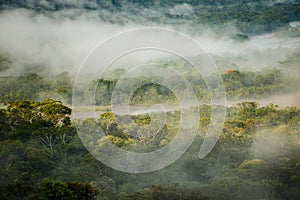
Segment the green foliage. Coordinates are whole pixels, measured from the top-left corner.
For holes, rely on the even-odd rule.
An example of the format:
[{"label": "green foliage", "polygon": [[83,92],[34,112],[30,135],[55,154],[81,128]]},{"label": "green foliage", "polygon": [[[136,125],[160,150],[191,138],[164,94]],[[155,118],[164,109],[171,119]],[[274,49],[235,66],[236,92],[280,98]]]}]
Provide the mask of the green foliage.
[{"label": "green foliage", "polygon": [[121,192],[118,197],[119,200],[151,200],[151,195],[147,194],[147,193],[143,191],[141,192]]},{"label": "green foliage", "polygon": [[[201,160],[198,158],[199,148],[208,129],[211,115],[211,107],[207,105],[200,106],[199,133],[190,149],[177,161],[164,169],[146,174],[129,174],[118,172],[97,161],[84,147],[81,140],[90,141],[89,145],[100,148],[111,142],[124,150],[133,150],[141,153],[157,150],[168,144],[176,134],[179,112],[168,113],[166,122],[161,131],[151,137],[133,127],[134,123],[140,127],[147,127],[152,121],[149,115],[140,115],[130,116],[134,122],[120,130],[116,122],[116,117],[112,112],[101,113],[99,121],[90,119],[83,120],[82,125],[87,133],[96,132],[102,127],[106,135],[100,138],[95,135],[86,134],[84,138],[79,138],[70,117],[71,109],[61,103],[71,103],[72,89],[72,77],[67,71],[52,77],[43,77],[35,73],[27,73],[17,77],[0,77],[0,103],[4,104],[5,108],[0,109],[0,199],[29,199],[33,200],[60,199],[158,199],[298,199],[300,195],[300,111],[299,107],[280,108],[272,104],[261,106],[255,102],[242,102],[227,109],[227,115],[221,135],[216,145],[207,157]],[[249,36],[278,29],[275,34],[279,37],[299,37],[299,31],[286,26],[288,22],[300,20],[299,1],[255,0],[216,0],[171,0],[161,1],[151,0],[147,1],[129,0],[125,2],[120,0],[100,0],[93,4],[85,3],[80,4],[49,1],[44,5],[36,1],[30,4],[26,1],[12,1],[2,0],[0,10],[16,7],[35,9],[42,13],[68,9],[99,9],[98,14],[101,20],[117,23],[127,23],[133,21],[138,24],[166,24],[171,25],[183,22],[197,32],[202,32],[208,26],[215,31],[217,36],[225,34],[235,42],[249,41]],[[278,70],[240,71],[234,66],[221,73],[227,96],[230,100],[250,98],[254,99],[292,91],[294,81],[284,79],[284,75]],[[127,83],[125,92],[132,91],[134,83],[140,83],[141,87],[136,90],[130,100],[130,104],[177,103],[173,92],[159,84],[150,84],[136,77]],[[83,88],[75,95],[85,103],[87,94],[95,94],[96,105],[110,105],[112,92],[120,76],[126,71],[119,68],[112,72],[111,80],[102,79],[92,80],[88,88]],[[199,99],[206,101],[210,99],[205,81],[195,74],[193,70],[186,70],[183,74],[191,83]],[[5,72],[10,69],[13,63],[8,56],[0,55],[0,72]],[[180,6],[190,7],[190,13],[170,12]],[[296,53],[293,58],[280,62],[283,66],[298,62]],[[174,65],[176,69],[185,69],[185,65],[180,63],[164,63],[165,66]],[[174,88],[185,93],[185,86],[174,82]],[[224,86],[215,81],[211,89],[217,91]],[[227,32],[229,24],[239,29]],[[209,78],[217,81],[217,74],[212,74]],[[147,16],[146,11],[154,12],[155,16]],[[135,133],[134,137],[128,133]]]},{"label": "green foliage", "polygon": [[10,77],[12,76],[5,77],[1,77],[0,82],[0,102],[5,103],[22,100],[30,100],[34,101],[42,99],[56,98],[57,99],[62,100],[67,103],[71,102],[72,87],[72,83],[71,76],[67,72],[63,72],[54,79],[50,79],[42,77],[35,73],[26,73],[18,77]]},{"label": "green foliage", "polygon": [[[70,76],[67,72],[63,72],[53,79],[47,79],[36,74],[25,74],[20,77],[1,77],[0,103],[5,103],[22,100],[36,100],[52,98],[59,99],[67,103],[71,103],[72,81]],[[284,91],[290,90],[291,84],[291,80],[284,80],[283,75],[280,70],[264,70],[260,72],[243,72],[232,69],[228,69],[221,74],[226,91],[227,98],[232,99],[249,98],[253,99],[263,97],[272,94],[278,94]],[[128,91],[134,91],[129,103],[137,105],[142,104],[169,103],[177,103],[176,98],[172,91],[161,85],[147,82],[143,79],[135,78],[129,81],[125,87],[127,91],[116,91],[123,93],[128,93]],[[118,79],[110,80],[100,79],[91,81],[88,88],[82,88],[81,91],[77,91],[76,97],[84,102],[88,100],[84,98],[89,94],[95,94],[96,105],[110,105],[112,92],[115,88]],[[193,70],[185,70],[184,75],[193,85],[195,92],[199,99],[205,100],[209,100],[209,93],[205,81],[197,76]],[[185,86],[174,82],[174,89],[185,92]],[[178,63],[174,68],[187,68],[182,64]],[[124,71],[120,69],[116,69],[113,73],[114,75]],[[217,90],[224,86],[215,84],[213,88]],[[136,90],[132,89],[134,84],[142,85]],[[215,79],[218,77],[214,74],[209,78]],[[174,63],[164,63],[167,65],[174,65]],[[124,98],[121,94],[120,101]],[[156,77],[158,80],[162,78]]]},{"label": "green foliage", "polygon": [[180,185],[179,184],[175,184],[165,188],[159,185],[152,185],[152,199],[157,200],[170,199],[175,199],[190,200],[188,199],[197,200],[204,200],[208,198],[203,194],[203,192],[202,191],[195,189],[188,188],[184,187],[180,187]]},{"label": "green foliage", "polygon": [[[232,69],[227,69],[226,72],[221,74],[225,87],[227,98],[232,99],[250,98],[253,99],[264,97],[271,94],[278,94],[289,89],[290,85],[283,81],[283,74],[278,70],[267,70],[259,72],[242,72]],[[126,87],[125,87],[127,91],[117,91],[119,92],[128,93],[128,91],[134,91],[133,95],[132,95],[129,103],[136,105],[143,104],[168,103],[178,103],[173,92],[162,86],[157,84],[150,84],[136,78],[137,79],[131,79]],[[113,91],[117,80],[106,80],[102,79],[97,81],[96,100],[96,104],[105,105],[110,104],[112,91]],[[193,84],[195,92],[199,99],[206,100],[210,99],[208,90],[205,82],[197,77],[193,71],[185,70],[185,77]],[[180,91],[185,91],[184,85],[179,84],[176,82],[173,87]],[[136,90],[131,89],[133,82],[142,86]],[[217,90],[224,86],[215,84],[213,88]],[[210,77],[212,80],[217,79],[215,74]],[[91,81],[92,89],[94,89],[95,81]],[[172,63],[167,63],[167,65],[172,65]],[[159,79],[161,78],[157,77],[155,78]]]},{"label": "green foliage", "polygon": [[244,160],[239,167],[239,170],[241,174],[245,174],[245,176],[250,178],[257,179],[261,179],[268,175],[267,174],[267,173],[269,169],[265,161],[260,159],[255,159],[251,160]]},{"label": "green foliage", "polygon": [[[25,101],[19,101],[8,104],[6,109],[0,110],[1,129],[0,154],[0,199],[150,199],[277,199],[292,199],[299,194],[297,189],[300,185],[300,166],[299,162],[300,149],[299,145],[300,137],[299,127],[300,111],[297,107],[279,108],[275,105],[260,106],[254,102],[243,102],[228,108],[223,131],[219,140],[211,153],[204,160],[199,160],[198,153],[205,132],[210,121],[211,110],[210,106],[204,105],[200,107],[201,116],[199,122],[201,130],[190,149],[177,161],[163,170],[142,175],[126,174],[112,170],[96,160],[91,155],[83,146],[69,117],[71,110],[59,102],[52,100],[46,100],[41,102]],[[112,142],[120,148],[144,152],[151,151],[158,149],[171,141],[177,130],[171,127],[176,124],[179,113],[167,114],[167,124],[159,134],[153,139],[148,140],[141,137],[134,137],[118,128],[114,114],[107,112],[100,115],[100,126],[105,130],[106,136],[99,139],[91,138],[94,145],[98,144],[100,148],[108,142]],[[133,121],[141,126],[147,126],[151,120],[148,115],[132,116]],[[95,130],[99,126],[99,121],[87,119],[82,122],[86,131]]]}]

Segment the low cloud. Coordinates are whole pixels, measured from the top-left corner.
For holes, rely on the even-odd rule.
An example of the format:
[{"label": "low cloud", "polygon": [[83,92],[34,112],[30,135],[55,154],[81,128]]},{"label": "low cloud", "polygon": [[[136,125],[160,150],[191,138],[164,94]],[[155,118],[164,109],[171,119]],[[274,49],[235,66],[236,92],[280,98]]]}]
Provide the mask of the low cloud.
[{"label": "low cloud", "polygon": [[[11,75],[18,75],[30,70],[42,73],[68,71],[75,73],[77,68],[92,49],[102,42],[121,31],[128,30],[142,26],[129,22],[121,24],[111,23],[100,18],[106,15],[110,16],[107,10],[97,11],[92,10],[88,12],[81,9],[69,9],[53,12],[39,12],[26,9],[9,9],[0,11],[0,54],[8,58],[12,61],[11,68],[0,71],[0,76]],[[229,32],[237,32],[234,26],[229,25],[227,29],[223,31],[221,28],[203,27],[194,29],[187,26],[175,26],[158,23],[156,26],[167,28],[173,28],[193,37],[210,55],[224,57],[228,60],[224,60],[220,63],[221,67],[229,67],[233,62],[244,69],[260,69],[264,67],[280,67],[280,62],[287,60],[290,56],[299,50],[300,42],[298,37],[278,37],[273,34],[268,34],[252,37],[247,41],[242,42],[236,41],[229,37]],[[194,11],[189,4],[180,4],[175,6],[168,11],[180,13],[183,15],[190,14]],[[146,15],[156,15],[155,11],[145,8],[147,11]],[[81,6],[79,1],[68,1],[69,4]],[[117,18],[124,18],[122,11],[114,17]],[[47,1],[41,1],[41,3],[52,5]],[[159,37],[156,35],[152,35],[154,38]],[[182,45],[180,43],[171,45]],[[126,16],[129,20],[131,16]]]}]

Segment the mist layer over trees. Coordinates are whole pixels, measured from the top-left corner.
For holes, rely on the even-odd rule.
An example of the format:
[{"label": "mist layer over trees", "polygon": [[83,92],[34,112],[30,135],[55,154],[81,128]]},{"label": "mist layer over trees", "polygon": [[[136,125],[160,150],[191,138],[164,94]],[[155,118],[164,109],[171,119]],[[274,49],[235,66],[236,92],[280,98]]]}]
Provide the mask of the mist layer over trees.
[{"label": "mist layer over trees", "polygon": [[[295,0],[213,0],[142,0],[88,0],[84,1],[70,0],[14,1],[0,0],[0,173],[0,199],[12,200],[17,199],[39,200],[54,199],[118,199],[122,200],[137,199],[191,199],[208,200],[239,199],[294,200],[300,197],[300,71],[299,67],[300,59],[300,3]],[[112,94],[120,78],[136,60],[159,63],[164,67],[171,67],[182,73],[192,86],[200,105],[187,105],[199,110],[197,135],[192,145],[179,159],[165,168],[150,173],[134,174],[117,171],[96,160],[83,144],[75,126],[75,122],[85,127],[87,134],[101,127],[106,136],[99,138],[85,138],[97,149],[112,143],[123,150],[145,153],[161,149],[173,140],[180,125],[181,114],[176,96],[170,89],[155,83],[148,83],[138,75],[129,79],[125,88],[129,91],[133,90],[133,82],[142,85],[134,91],[128,103],[137,109],[156,104],[167,105],[166,122],[155,135],[137,130],[136,127],[145,127],[151,123],[151,115],[143,111],[129,116],[111,112]],[[116,63],[101,77],[94,79],[87,76],[88,88],[81,88],[74,94],[73,86],[77,71],[89,52],[114,34],[142,26],[152,26],[177,30],[189,35],[202,46],[217,66],[224,84],[215,84],[212,90],[219,91],[224,85],[228,101],[226,116],[219,140],[211,152],[204,159],[199,159],[199,149],[207,133],[212,113],[211,97],[204,79],[185,63],[172,57],[167,57],[162,53],[154,54],[140,53]],[[72,95],[76,96],[85,106],[82,113],[95,107],[97,118],[81,117],[72,119]],[[132,123],[121,129],[115,118],[130,117]],[[174,88],[184,93],[186,88],[178,84],[169,76],[167,81],[174,81]],[[160,80],[161,76],[152,71],[154,80]],[[217,80],[219,74],[210,74],[210,79]],[[92,94],[95,98],[94,103],[85,97]],[[148,35],[152,38],[159,38],[159,35]],[[114,51],[114,46],[106,52]],[[108,149],[112,155],[114,149]],[[176,42],[171,45],[182,45]]]}]

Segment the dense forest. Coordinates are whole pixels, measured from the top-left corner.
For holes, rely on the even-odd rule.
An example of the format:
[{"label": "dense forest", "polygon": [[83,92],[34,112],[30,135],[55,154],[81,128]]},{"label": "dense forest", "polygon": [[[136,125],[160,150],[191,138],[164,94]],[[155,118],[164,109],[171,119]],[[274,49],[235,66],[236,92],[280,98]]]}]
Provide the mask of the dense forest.
[{"label": "dense forest", "polygon": [[[119,77],[126,70],[118,68],[112,71],[111,79],[90,80],[90,89],[83,89],[76,94],[86,103],[84,97],[96,87],[96,109],[101,110],[97,119],[72,119],[72,94],[73,76],[66,71],[53,76],[44,76],[33,73],[26,73],[20,76],[7,76],[1,78],[0,141],[0,157],[1,161],[0,176],[0,199],[30,199],[34,200],[45,199],[149,199],[261,199],[297,199],[300,194],[300,107],[279,107],[271,103],[267,105],[260,105],[256,102],[240,100],[248,98],[258,99],[286,92],[298,92],[296,85],[298,79],[288,79],[280,69],[265,69],[257,71],[230,69],[222,69],[221,73],[228,99],[241,101],[240,103],[227,107],[227,113],[221,135],[213,150],[204,159],[199,159],[199,148],[202,144],[211,119],[211,105],[203,103],[199,105],[198,131],[195,139],[186,153],[172,164],[158,171],[139,174],[121,172],[107,166],[99,161],[87,150],[79,136],[74,122],[78,120],[85,128],[87,133],[95,131],[99,124],[106,136],[89,140],[96,147],[100,148],[111,142],[121,149],[143,153],[161,149],[173,140],[180,120],[180,111],[167,112],[167,120],[163,127],[156,135],[149,137],[135,128],[133,124],[121,129],[116,121],[116,114],[106,111],[111,102],[110,98]],[[176,104],[176,98],[170,90],[157,84],[143,84],[143,79],[128,80],[130,90],[132,81],[143,85],[132,95],[130,104],[134,105],[160,103]],[[185,74],[193,85],[199,99],[205,101],[209,100],[209,93],[203,80],[191,71]],[[136,125],[142,127],[147,126],[152,120],[148,114],[130,115]],[[218,89],[220,85],[215,85],[214,89]],[[177,68],[183,67],[178,64]]]},{"label": "dense forest", "polygon": [[[300,2],[296,0],[82,0],[0,0],[0,199],[7,200],[200,200],[295,200],[300,198],[300,83],[299,75],[300,51],[299,45],[300,29]],[[188,60],[204,68],[206,63],[202,56],[192,53],[186,57],[162,51],[152,52],[133,51],[114,60],[107,66],[96,66],[100,68],[107,67],[100,76],[92,70],[78,75],[91,51],[101,43],[116,34],[145,26],[169,29],[187,36],[201,47],[207,59],[217,70],[204,77]],[[135,169],[138,160],[126,155],[123,161],[117,160],[119,149],[141,155],[161,150],[173,142],[182,126],[185,126],[184,138],[189,138],[191,131],[196,135],[188,149],[179,157],[164,167],[146,172],[118,170],[100,161],[112,159],[119,163]],[[226,106],[226,114],[216,146],[202,159],[199,152],[208,136],[209,130],[217,124],[213,119],[214,109],[224,110]],[[152,41],[164,41],[171,46],[181,46],[183,41],[172,35],[168,38],[155,33],[151,35],[145,30],[139,37]],[[146,69],[144,74],[132,72],[136,61],[160,65],[158,71]],[[195,122],[197,131],[192,130],[189,119],[182,124],[182,114],[198,112]],[[128,93],[132,93],[127,103],[135,112],[117,113],[112,109],[115,104],[122,110]],[[158,165],[171,155],[175,154],[180,150],[172,148],[158,163],[148,159],[141,165]],[[222,95],[225,88],[227,104],[213,101],[212,93]],[[108,57],[119,48],[120,43],[103,51]],[[152,106],[157,104],[165,106],[165,110],[151,110]],[[189,96],[190,88],[198,99],[196,104],[190,103],[194,97]],[[186,98],[183,105],[176,95],[175,90]],[[163,74],[165,68],[171,68],[177,73]],[[178,77],[185,79],[191,87],[180,82]],[[162,85],[163,80],[168,82],[172,89]],[[120,94],[117,100],[113,98],[113,94]],[[120,79],[122,87],[117,88]]]},{"label": "dense forest", "polygon": [[[67,104],[71,104],[73,78],[71,76],[68,72],[63,72],[52,78],[40,76],[35,73],[27,73],[17,77],[1,77],[0,103],[4,104],[8,102],[22,100],[37,100],[49,98],[51,97],[62,101]],[[298,91],[294,84],[298,81],[296,80],[287,80],[279,69],[269,70],[269,69],[257,72],[253,71],[241,71],[232,69],[228,69],[221,74],[227,94],[227,98],[230,100],[236,100],[248,98],[257,99],[271,95]],[[130,101],[136,104],[142,103],[165,102],[173,103],[176,99],[173,93],[169,90],[157,84],[145,84],[145,80],[136,78],[136,80],[131,80],[129,84],[126,88],[130,89],[134,81],[144,86],[136,90]],[[112,92],[113,91],[118,80],[117,78],[113,79],[102,79],[90,81],[89,91],[84,88],[76,95],[84,101],[84,97],[88,93],[94,92],[92,88],[97,87],[96,96],[96,105],[107,105],[111,103],[110,100]],[[197,94],[199,99],[206,101],[210,98],[205,81],[191,72],[185,75],[190,81],[194,85],[194,89]],[[112,73],[116,73],[119,71],[125,72],[125,69],[117,69]],[[215,85],[216,90],[223,85]],[[176,86],[180,90],[180,85]]]},{"label": "dense forest", "polygon": [[[220,139],[210,154],[202,160],[198,158],[198,149],[203,140],[211,119],[211,106],[203,104],[199,106],[200,116],[197,136],[189,150],[178,160],[169,166],[159,171],[142,174],[131,174],[114,170],[95,159],[85,147],[78,135],[74,123],[71,119],[71,109],[60,101],[46,98],[56,95],[67,104],[71,104],[72,88],[72,78],[69,73],[64,72],[52,77],[44,77],[31,73],[16,77],[3,77],[1,87],[1,97],[2,107],[0,111],[1,129],[1,199],[295,199],[299,196],[300,176],[300,123],[300,110],[297,106],[280,108],[272,104],[261,106],[255,102],[242,102],[227,108],[226,118]],[[82,124],[87,128],[86,132],[94,131],[98,123],[104,131],[105,136],[101,138],[94,138],[91,142],[100,147],[110,141],[121,149],[139,152],[147,152],[162,148],[174,138],[179,122],[180,111],[167,113],[167,121],[163,128],[153,137],[145,137],[145,133],[137,131],[133,125],[126,127],[126,131],[120,128],[116,121],[116,115],[110,112],[101,111],[98,119],[80,119]],[[256,72],[227,69],[221,75],[229,98],[262,97],[294,89],[292,80],[287,80],[279,70],[265,70]],[[135,79],[142,85],[131,98],[132,105],[159,103],[176,103],[174,94],[169,90],[157,84],[143,84],[143,80]],[[110,80],[102,79],[90,81],[91,89],[96,84],[96,105],[110,105],[110,98],[117,81],[117,74],[125,69],[116,69],[113,73],[116,77]],[[194,85],[200,99],[209,98],[205,83],[202,79],[193,76],[193,72],[185,74]],[[148,114],[130,116],[139,127],[146,126],[151,120]],[[82,90],[78,95],[85,96],[89,91]]]},{"label": "dense forest", "polygon": [[[279,108],[275,105],[261,106],[254,102],[243,102],[228,108],[226,119],[221,136],[217,144],[209,155],[203,159],[198,158],[198,149],[204,137],[210,118],[210,106],[206,105],[200,106],[199,131],[195,141],[186,153],[177,161],[164,169],[154,172],[143,174],[131,174],[117,171],[110,168],[98,161],[87,151],[76,133],[76,129],[70,119],[71,109],[57,101],[49,99],[40,102],[24,100],[8,103],[6,107],[0,110],[1,138],[1,199],[295,199],[299,198],[300,176],[300,135],[299,131],[300,109],[295,107]],[[166,124],[156,138],[133,137],[121,131],[114,120],[113,113],[106,112],[99,116],[99,121],[83,120],[92,131],[95,123],[100,123],[107,136],[96,141],[100,146],[105,144],[107,138],[120,148],[128,149],[132,148],[147,151],[162,147],[172,139],[174,132],[172,124]],[[136,116],[137,123],[141,125],[148,123],[147,116]],[[176,114],[170,118],[176,121]]]}]

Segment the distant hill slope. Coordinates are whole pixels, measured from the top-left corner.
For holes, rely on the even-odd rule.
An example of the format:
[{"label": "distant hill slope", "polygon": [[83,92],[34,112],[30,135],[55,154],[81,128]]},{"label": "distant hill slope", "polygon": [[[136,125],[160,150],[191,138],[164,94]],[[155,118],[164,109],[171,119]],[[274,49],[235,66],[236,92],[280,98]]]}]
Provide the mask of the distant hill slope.
[{"label": "distant hill slope", "polygon": [[[288,22],[300,20],[300,6],[299,1],[293,0],[238,0],[240,1],[232,0],[165,0],[112,0],[78,1],[74,0],[70,1],[36,1],[0,0],[0,9],[3,10],[17,8],[23,8],[33,10],[42,13],[50,13],[58,11],[76,10],[75,18],[80,12],[85,13],[90,13],[102,20],[112,23],[118,23],[122,24],[132,22],[139,24],[171,24],[182,24],[194,27],[198,25],[223,26],[234,25],[241,31],[248,34],[258,34],[272,31],[280,27],[286,26]],[[68,15],[72,15],[69,11]]]}]

